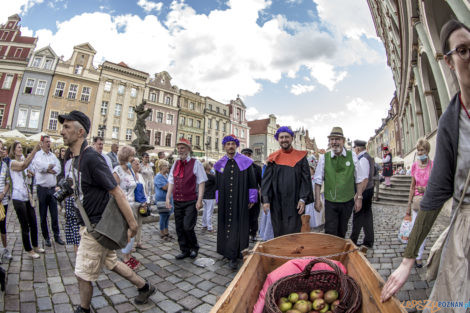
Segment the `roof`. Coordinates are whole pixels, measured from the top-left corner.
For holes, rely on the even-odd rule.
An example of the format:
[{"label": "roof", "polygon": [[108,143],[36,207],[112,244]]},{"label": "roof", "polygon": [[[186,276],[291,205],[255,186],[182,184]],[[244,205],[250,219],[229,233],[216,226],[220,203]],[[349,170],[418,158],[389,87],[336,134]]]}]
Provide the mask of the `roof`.
[{"label": "roof", "polygon": [[128,65],[122,61],[119,63],[117,64],[124,67],[128,67]]},{"label": "roof", "polygon": [[248,127],[250,127],[250,135],[265,134],[267,134],[267,130],[270,120],[268,117],[267,119],[263,119],[251,121],[248,121]]}]

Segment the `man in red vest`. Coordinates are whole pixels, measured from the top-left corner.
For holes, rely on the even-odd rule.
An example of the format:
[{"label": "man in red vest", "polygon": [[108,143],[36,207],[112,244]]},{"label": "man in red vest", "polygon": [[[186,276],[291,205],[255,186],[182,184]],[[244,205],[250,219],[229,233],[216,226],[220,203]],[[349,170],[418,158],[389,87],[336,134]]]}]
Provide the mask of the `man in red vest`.
[{"label": "man in red vest", "polygon": [[201,163],[194,158],[191,158],[190,153],[192,148],[190,142],[184,138],[180,138],[177,143],[177,147],[179,158],[173,165],[170,171],[168,180],[169,184],[166,201],[166,207],[171,208],[170,198],[173,194],[174,205],[175,223],[181,253],[175,256],[176,259],[183,259],[187,257],[196,258],[198,253],[199,247],[194,229],[197,221],[197,211],[203,207],[203,198],[205,183],[207,176]]}]

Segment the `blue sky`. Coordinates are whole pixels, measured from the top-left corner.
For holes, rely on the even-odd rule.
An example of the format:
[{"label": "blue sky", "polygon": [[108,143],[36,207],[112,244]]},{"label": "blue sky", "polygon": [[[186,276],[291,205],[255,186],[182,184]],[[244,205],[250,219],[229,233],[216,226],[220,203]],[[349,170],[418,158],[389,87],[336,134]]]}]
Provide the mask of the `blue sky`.
[{"label": "blue sky", "polygon": [[290,125],[294,128],[305,127],[315,137],[320,147],[326,147],[326,137],[333,126],[342,126],[346,136],[352,139],[368,139],[381,124],[381,118],[385,117],[395,89],[390,69],[386,66],[386,58],[382,42],[377,38],[366,0],[194,0],[190,1],[108,0],[0,0],[0,22],[4,22],[10,14],[20,13],[24,33],[39,37],[38,48],[50,44],[57,54],[69,59],[74,45],[89,42],[98,51],[94,61],[95,67],[105,60],[116,62],[123,61],[131,67],[153,74],[166,69],[173,78],[172,83],[181,88],[197,91],[225,103],[239,94],[248,107],[248,119],[263,118],[272,113],[278,117],[278,123]]}]

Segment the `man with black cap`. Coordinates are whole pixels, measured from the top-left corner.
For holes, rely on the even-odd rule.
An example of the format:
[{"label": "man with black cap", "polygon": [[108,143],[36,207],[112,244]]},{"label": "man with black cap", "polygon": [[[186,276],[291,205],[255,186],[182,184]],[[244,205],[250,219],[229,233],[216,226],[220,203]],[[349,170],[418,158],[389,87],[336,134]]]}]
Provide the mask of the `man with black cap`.
[{"label": "man with black cap", "polygon": [[[72,152],[74,159],[71,174],[79,185],[74,187],[76,200],[81,202],[91,224],[96,224],[100,221],[111,195],[114,197],[121,212],[129,226],[129,233],[131,237],[135,236],[138,226],[125,195],[117,184],[104,159],[96,150],[89,147],[86,138],[91,126],[89,118],[82,112],[75,110],[67,114],[59,115],[59,122],[64,125],[61,131],[64,142]],[[92,282],[97,281],[103,265],[133,283],[138,289],[138,294],[135,299],[135,304],[143,304],[147,302],[149,297],[156,291],[155,287],[150,285],[126,265],[118,260],[115,252],[104,247],[88,232],[81,215],[78,215],[81,239],[76,256],[75,273],[79,284],[80,300],[80,305],[74,312],[90,312],[90,306],[93,293]]]},{"label": "man with black cap", "polygon": [[341,127],[334,127],[328,137],[331,151],[320,156],[314,177],[315,185],[315,208],[319,213],[323,206],[320,199],[320,192],[322,184],[324,184],[325,210],[325,233],[344,238],[346,234],[348,226],[348,222],[354,208],[355,212],[359,212],[362,206],[364,183],[368,176],[364,171],[358,162],[357,156],[353,151],[344,149],[345,138]]},{"label": "man with black cap", "polygon": [[[258,200],[249,211],[249,229],[250,239],[252,242],[256,241],[259,226],[258,221],[260,210],[260,204],[261,200],[258,191]],[[262,172],[262,168],[258,165],[253,162],[253,167],[255,174],[257,190],[259,191],[261,187]],[[251,159],[252,158],[253,150],[250,148],[244,148],[240,153]]]},{"label": "man with black cap", "polygon": [[363,169],[364,175],[368,174],[368,178],[363,181],[363,184],[366,184],[365,190],[362,194],[363,198],[362,203],[362,208],[357,212],[355,211],[353,215],[353,223],[352,232],[350,238],[356,245],[359,245],[357,241],[362,227],[364,230],[364,239],[361,245],[367,246],[368,248],[372,248],[374,243],[373,215],[372,212],[372,200],[374,193],[374,185],[375,163],[373,158],[367,153],[366,142],[361,140],[356,140],[354,143],[354,149],[358,159],[359,166]]}]

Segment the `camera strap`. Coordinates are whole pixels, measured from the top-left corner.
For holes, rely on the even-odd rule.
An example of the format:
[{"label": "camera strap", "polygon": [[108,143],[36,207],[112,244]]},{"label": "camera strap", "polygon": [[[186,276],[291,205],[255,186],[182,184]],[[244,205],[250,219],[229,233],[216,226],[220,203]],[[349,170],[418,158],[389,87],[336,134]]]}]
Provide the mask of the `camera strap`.
[{"label": "camera strap", "polygon": [[80,199],[80,190],[79,192],[80,187],[81,186],[77,185],[81,183],[80,176],[80,164],[82,156],[86,149],[90,148],[90,146],[87,146],[81,153],[78,160],[78,165],[77,169],[78,175],[78,179],[76,178],[75,171],[73,164],[74,161],[72,161],[72,176],[74,187],[75,193],[74,191],[74,196],[75,202],[79,210],[81,216],[85,224],[88,233],[92,232],[94,228],[92,226],[88,216],[86,212]]}]

